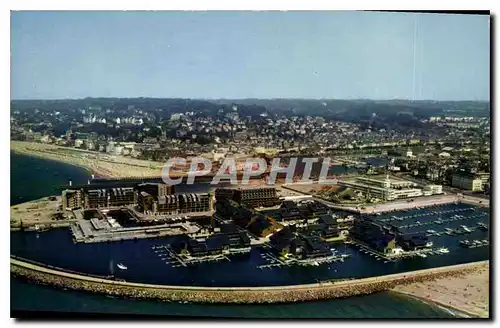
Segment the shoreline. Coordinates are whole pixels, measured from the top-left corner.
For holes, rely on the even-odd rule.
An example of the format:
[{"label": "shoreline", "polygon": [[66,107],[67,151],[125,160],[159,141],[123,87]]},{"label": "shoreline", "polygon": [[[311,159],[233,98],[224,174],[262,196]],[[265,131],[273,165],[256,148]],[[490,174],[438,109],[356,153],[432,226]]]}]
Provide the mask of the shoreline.
[{"label": "shoreline", "polygon": [[478,314],[472,313],[458,307],[452,306],[448,304],[445,304],[439,301],[437,301],[431,298],[421,296],[413,295],[413,294],[400,291],[390,290],[389,292],[394,294],[398,294],[409,298],[417,300],[426,304],[434,306],[445,309],[445,310],[453,312],[453,314],[461,318],[482,318]]},{"label": "shoreline", "polygon": [[10,152],[15,153],[13,154],[19,155],[36,158],[64,164],[69,165],[83,169],[87,171],[90,175],[95,174],[93,175],[99,176],[103,178],[114,178],[114,176],[109,173],[105,172],[100,172],[96,169],[82,163],[78,164],[69,162],[61,159],[54,158],[50,156],[44,156],[43,153],[36,152],[30,153],[16,149],[10,148]]},{"label": "shoreline", "polygon": [[433,281],[420,282],[411,285],[394,287],[393,292],[419,299],[426,302],[431,302],[438,305],[474,318],[490,318],[490,272],[489,261],[473,269],[466,275],[457,276],[451,279],[439,278]]},{"label": "shoreline", "polygon": [[160,176],[164,163],[144,160],[115,155],[111,155],[93,151],[89,151],[73,148],[32,142],[18,141],[10,140],[10,151],[16,154],[35,157],[67,164],[82,168],[99,177],[106,178],[143,177]]},{"label": "shoreline", "polygon": [[214,287],[158,285],[119,281],[77,273],[65,272],[57,268],[30,263],[10,257],[12,275],[27,279],[28,281],[57,287],[135,299],[151,299],[165,301],[180,301],[198,303],[224,303],[241,304],[270,303],[291,303],[304,301],[321,300],[371,294],[377,292],[390,290],[398,286],[424,282],[441,278],[446,278],[464,275],[473,271],[479,266],[484,266],[486,261],[469,263],[456,265],[387,275],[336,282],[330,281],[310,284],[277,286],[249,287]]}]

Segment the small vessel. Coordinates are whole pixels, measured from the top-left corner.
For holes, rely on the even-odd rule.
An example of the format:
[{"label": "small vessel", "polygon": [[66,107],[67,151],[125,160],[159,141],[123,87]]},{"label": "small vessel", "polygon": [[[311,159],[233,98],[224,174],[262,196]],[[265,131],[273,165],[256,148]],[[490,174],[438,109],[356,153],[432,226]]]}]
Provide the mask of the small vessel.
[{"label": "small vessel", "polygon": [[449,252],[448,248],[442,247],[443,248],[439,248],[437,251],[440,253],[444,253],[442,254],[448,253],[449,253]]},{"label": "small vessel", "polygon": [[119,269],[126,270],[128,269],[127,266],[126,266],[122,263],[118,263],[117,266]]},{"label": "small vessel", "polygon": [[465,233],[470,233],[472,232],[467,226],[463,225],[459,226],[461,227],[463,231],[467,232]]},{"label": "small vessel", "polygon": [[426,243],[426,247],[432,247],[433,246],[433,242],[431,241],[430,241]]},{"label": "small vessel", "polygon": [[482,245],[482,242],[478,240],[473,240],[472,245],[472,247],[477,247]]},{"label": "small vessel", "polygon": [[460,240],[460,245],[464,247],[469,247],[473,244],[468,240],[462,240],[461,242]]},{"label": "small vessel", "polygon": [[423,258],[427,258],[427,255],[423,254],[420,253],[420,254],[417,255]]},{"label": "small vessel", "polygon": [[485,224],[481,222],[479,223],[478,224],[478,229],[483,230],[481,231],[486,231],[488,230],[488,226]]}]

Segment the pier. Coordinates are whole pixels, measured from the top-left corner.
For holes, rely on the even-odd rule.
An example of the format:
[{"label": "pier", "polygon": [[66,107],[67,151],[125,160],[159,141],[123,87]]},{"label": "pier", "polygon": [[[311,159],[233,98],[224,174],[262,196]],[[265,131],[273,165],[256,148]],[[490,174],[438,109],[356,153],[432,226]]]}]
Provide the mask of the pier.
[{"label": "pier", "polygon": [[225,255],[229,255],[229,252],[224,253],[215,255],[201,256],[198,257],[194,256],[178,254],[178,253],[174,251],[170,245],[158,245],[152,247],[153,251],[159,256],[166,256],[161,258],[161,260],[165,260],[165,262],[169,264],[173,267],[186,267],[190,265],[194,265],[205,262],[230,261],[230,259]]},{"label": "pier", "polygon": [[373,257],[377,260],[384,260],[384,264],[385,263],[393,262],[397,260],[402,259],[421,257],[426,257],[430,255],[443,255],[447,254],[442,252],[437,248],[425,248],[416,250],[408,251],[403,251],[399,253],[385,253],[379,252],[371,248],[363,243],[359,241],[351,240],[349,243],[357,247],[361,253],[363,253]]},{"label": "pier", "polygon": [[88,222],[80,222],[80,221],[70,227],[73,236],[74,242],[91,243],[106,242],[136,239],[143,239],[157,237],[184,235],[195,233],[199,230],[199,227],[190,223],[180,223],[156,225],[157,226],[140,227],[118,228],[107,230],[94,230]]}]

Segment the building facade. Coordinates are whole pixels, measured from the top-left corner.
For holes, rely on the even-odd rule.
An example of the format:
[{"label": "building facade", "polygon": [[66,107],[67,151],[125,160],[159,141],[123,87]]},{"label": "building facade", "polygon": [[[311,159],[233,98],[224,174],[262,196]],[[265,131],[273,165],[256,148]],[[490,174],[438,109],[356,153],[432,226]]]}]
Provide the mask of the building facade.
[{"label": "building facade", "polygon": [[465,190],[472,191],[482,191],[483,189],[483,179],[476,175],[471,173],[457,173],[452,176],[452,186],[458,188]]},{"label": "building facade", "polygon": [[88,189],[83,191],[84,195],[84,208],[88,209],[91,208],[116,207],[120,207],[135,204],[137,200],[135,192],[133,187],[125,187],[121,188],[97,189]]},{"label": "building facade", "polygon": [[73,190],[67,189],[69,190],[64,190],[62,193],[62,205],[64,210],[71,210],[76,209],[82,207],[82,194],[81,190]]},{"label": "building facade", "polygon": [[216,188],[215,195],[216,201],[227,200],[233,200],[239,203],[248,207],[254,208],[259,207],[271,207],[279,204],[280,203],[279,199],[277,195],[276,188],[272,187],[247,187],[243,188]]}]

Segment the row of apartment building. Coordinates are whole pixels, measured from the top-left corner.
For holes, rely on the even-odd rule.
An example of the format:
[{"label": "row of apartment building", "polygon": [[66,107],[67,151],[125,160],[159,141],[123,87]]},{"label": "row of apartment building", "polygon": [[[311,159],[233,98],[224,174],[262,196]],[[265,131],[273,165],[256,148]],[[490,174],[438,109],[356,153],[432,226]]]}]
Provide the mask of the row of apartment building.
[{"label": "row of apartment building", "polygon": [[95,188],[87,187],[63,190],[62,197],[63,208],[69,210],[80,208],[89,209],[119,207],[135,205],[138,210],[148,215],[152,215],[161,214],[165,215],[172,214],[210,211],[212,207],[209,193],[185,193],[175,194],[175,190],[173,186],[159,183],[143,183],[133,187]]}]

